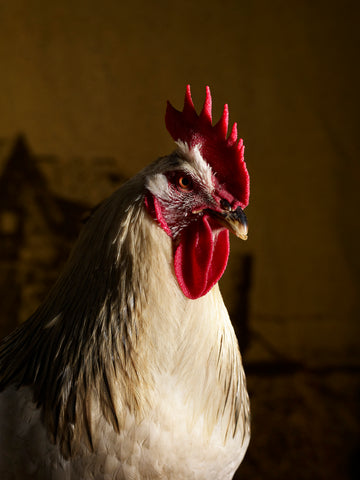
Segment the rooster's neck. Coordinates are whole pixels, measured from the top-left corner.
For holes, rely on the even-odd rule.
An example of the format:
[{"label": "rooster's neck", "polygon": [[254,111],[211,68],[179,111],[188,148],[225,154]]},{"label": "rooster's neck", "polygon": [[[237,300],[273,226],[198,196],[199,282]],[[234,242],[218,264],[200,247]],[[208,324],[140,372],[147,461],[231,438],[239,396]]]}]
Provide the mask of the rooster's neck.
[{"label": "rooster's neck", "polygon": [[183,295],[174,274],[172,241],[150,217],[145,216],[143,226],[150,250],[153,255],[148,255],[145,262],[148,276],[147,294],[153,301],[144,305],[140,322],[144,329],[146,345],[154,345],[150,359],[143,358],[146,364],[151,365],[151,378],[156,380],[151,391],[155,393],[155,400],[166,395],[161,386],[168,390],[172,384],[177,398],[167,397],[168,404],[174,401],[187,406],[190,413],[186,416],[189,429],[200,420],[209,436],[215,428],[220,428],[224,441],[244,428],[243,435],[248,427],[248,401],[244,374],[237,340],[217,283],[209,293],[195,300],[187,298]]}]

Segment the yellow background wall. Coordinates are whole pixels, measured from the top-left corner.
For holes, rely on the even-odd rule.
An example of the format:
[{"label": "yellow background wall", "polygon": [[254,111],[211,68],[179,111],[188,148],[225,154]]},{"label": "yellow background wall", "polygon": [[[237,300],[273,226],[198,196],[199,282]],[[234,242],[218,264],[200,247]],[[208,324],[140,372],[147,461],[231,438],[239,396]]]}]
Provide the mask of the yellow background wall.
[{"label": "yellow background wall", "polygon": [[158,156],[172,151],[173,143],[164,126],[165,101],[169,98],[176,107],[181,108],[186,83],[191,83],[195,103],[200,109],[204,96],[204,86],[211,85],[214,102],[214,116],[218,118],[225,102],[229,102],[231,121],[236,121],[246,145],[246,158],[252,181],[251,198],[248,214],[250,233],[248,244],[233,242],[233,251],[250,253],[254,259],[253,287],[251,294],[252,321],[275,338],[284,335],[297,351],[306,348],[314,331],[326,338],[325,343],[354,357],[359,323],[358,185],[360,174],[358,151],[358,93],[359,80],[356,10],[356,2],[236,0],[125,2],[113,0],[96,1],[85,0],[53,2],[46,0],[16,0],[0,4],[0,136],[7,137],[23,131],[35,154],[51,154],[67,161],[76,157],[110,156],[116,159],[122,172],[131,175]]}]

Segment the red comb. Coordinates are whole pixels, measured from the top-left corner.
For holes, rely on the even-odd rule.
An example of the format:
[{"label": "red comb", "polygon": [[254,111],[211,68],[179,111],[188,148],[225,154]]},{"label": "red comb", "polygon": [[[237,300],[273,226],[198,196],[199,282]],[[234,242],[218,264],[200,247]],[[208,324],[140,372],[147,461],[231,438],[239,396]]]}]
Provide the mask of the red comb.
[{"label": "red comb", "polygon": [[177,111],[168,101],[165,119],[166,127],[175,141],[186,142],[190,149],[198,145],[202,156],[212,168],[221,184],[239,201],[242,208],[247,207],[249,200],[249,176],[244,159],[244,147],[242,139],[237,140],[237,123],[233,125],[230,135],[227,138],[228,126],[228,105],[224,106],[223,114],[217,124],[212,125],[212,101],[209,87],[206,87],[206,97],[200,116],[196,112],[191,96],[190,86],[188,85],[186,90],[183,111]]}]

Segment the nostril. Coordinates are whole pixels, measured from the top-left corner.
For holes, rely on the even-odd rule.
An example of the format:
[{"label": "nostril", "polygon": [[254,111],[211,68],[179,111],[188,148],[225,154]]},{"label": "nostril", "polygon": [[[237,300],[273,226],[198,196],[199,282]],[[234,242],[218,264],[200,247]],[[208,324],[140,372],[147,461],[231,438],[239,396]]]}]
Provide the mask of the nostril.
[{"label": "nostril", "polygon": [[221,199],[220,204],[220,205],[222,209],[227,211],[231,211],[232,209],[231,205],[228,200],[224,199]]},{"label": "nostril", "polygon": [[247,228],[247,219],[246,215],[240,206],[235,211],[234,213],[237,220],[241,222],[243,226]]}]

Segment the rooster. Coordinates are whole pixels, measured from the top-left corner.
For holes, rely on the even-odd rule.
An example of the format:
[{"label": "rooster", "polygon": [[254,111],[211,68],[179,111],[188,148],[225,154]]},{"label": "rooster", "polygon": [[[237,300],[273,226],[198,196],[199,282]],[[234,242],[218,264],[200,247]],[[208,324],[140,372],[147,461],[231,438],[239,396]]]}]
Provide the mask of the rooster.
[{"label": "rooster", "polygon": [[166,127],[178,146],[172,154],[158,159],[128,181],[97,208],[85,225],[61,275],[43,303],[29,319],[0,344],[0,479],[193,480],[230,480],[243,458],[250,439],[249,401],[238,343],[217,283],[226,268],[229,252],[229,231],[243,239],[247,239],[247,221],[243,211],[249,200],[249,178],[245,163],[243,141],[237,139],[236,122],[228,136],[228,108],[226,104],[218,124],[212,125],[211,93],[207,86],[205,102],[200,114],[196,113],[188,85],[182,112],[168,103],[165,117]]}]

